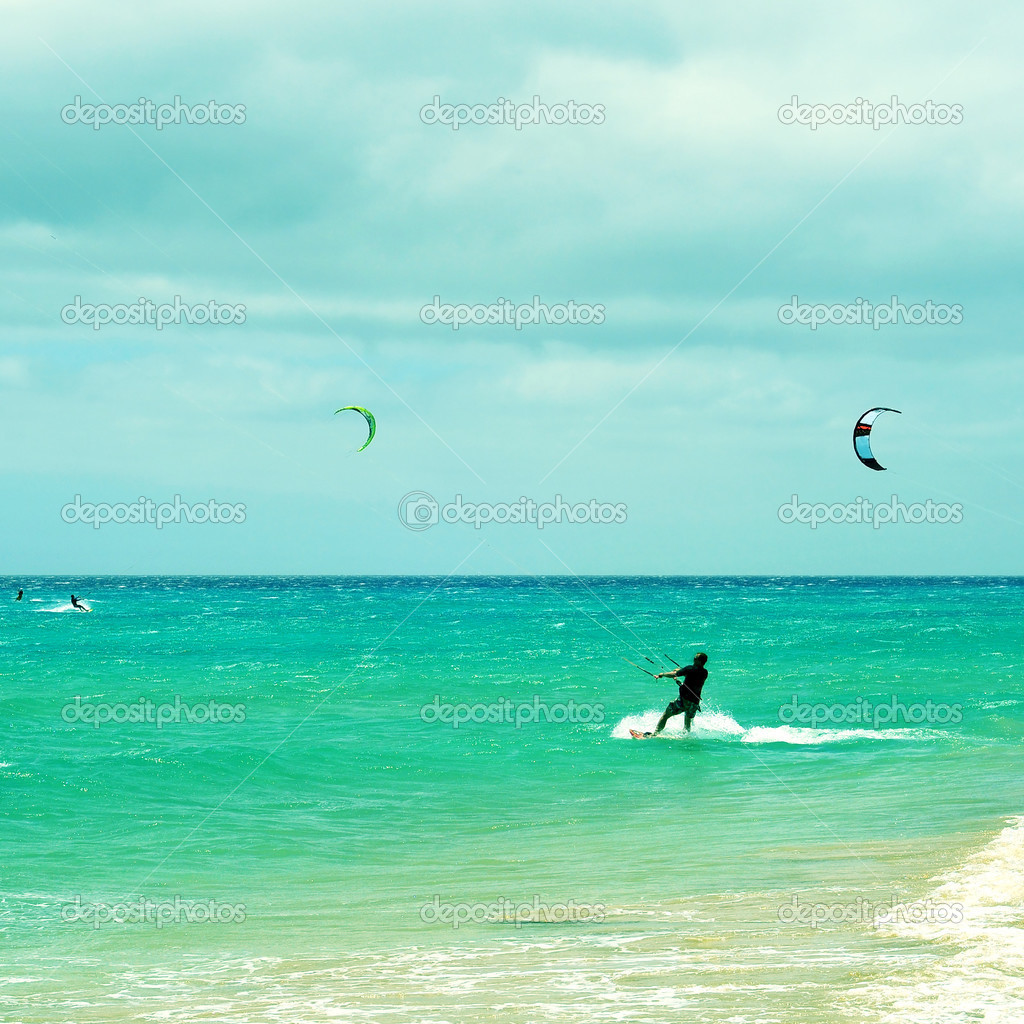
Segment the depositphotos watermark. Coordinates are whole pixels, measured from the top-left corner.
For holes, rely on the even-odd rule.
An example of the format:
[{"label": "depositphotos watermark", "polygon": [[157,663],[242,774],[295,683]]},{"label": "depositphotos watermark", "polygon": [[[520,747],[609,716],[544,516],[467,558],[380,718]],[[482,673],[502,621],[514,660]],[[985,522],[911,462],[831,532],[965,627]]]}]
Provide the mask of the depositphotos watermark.
[{"label": "depositphotos watermark", "polygon": [[106,924],[153,924],[159,929],[168,924],[186,923],[223,924],[244,922],[246,918],[246,906],[240,903],[230,904],[211,899],[203,901],[186,900],[179,896],[157,901],[146,898],[116,903],[84,903],[81,896],[76,896],[74,902],[65,904],[61,910],[61,918],[65,923],[88,922],[95,930]]},{"label": "depositphotos watermark", "polygon": [[83,104],[81,95],[76,95],[74,102],[63,106],[60,116],[66,125],[85,124],[97,131],[106,124],[125,125],[154,125],[158,131],[171,124],[207,125],[244,124],[246,117],[244,104],[221,104],[211,100],[205,103],[189,105],[182,103],[180,96],[174,96],[174,102],[157,104],[143,96],[131,104]]},{"label": "depositphotos watermark", "polygon": [[904,124],[909,125],[959,125],[963,120],[963,108],[961,104],[936,104],[929,100],[924,103],[903,104],[895,94],[888,104],[874,104],[861,97],[848,104],[800,103],[798,95],[793,95],[790,102],[778,108],[778,120],[785,125],[797,124],[809,126],[812,131],[823,125],[871,125],[874,131],[888,125]]},{"label": "depositphotos watermark", "polygon": [[95,703],[82,700],[81,696],[76,696],[73,702],[64,705],[60,717],[68,724],[85,723],[98,730],[103,724],[155,724],[159,731],[166,725],[176,724],[228,724],[241,723],[246,720],[245,703],[227,704],[212,699],[204,703],[190,704],[183,702],[177,694],[173,703],[165,702],[158,704],[143,696],[130,703]]},{"label": "depositphotos watermark", "polygon": [[540,302],[540,297],[535,295],[532,303],[517,305],[501,296],[492,304],[440,304],[440,295],[435,295],[432,303],[421,307],[419,315],[421,322],[430,325],[437,323],[451,326],[453,332],[466,325],[509,325],[520,331],[524,325],[537,324],[561,325],[566,324],[603,324],[605,320],[605,306],[601,304],[576,303],[573,299],[566,303],[548,305]]},{"label": "depositphotos watermark", "polygon": [[513,724],[519,730],[523,725],[537,723],[542,720],[548,723],[601,724],[604,720],[604,704],[578,703],[574,701],[547,703],[535,695],[532,703],[516,702],[504,696],[491,703],[442,703],[440,695],[436,695],[432,703],[421,706],[419,716],[424,723],[433,724],[439,721],[456,729],[467,723]]},{"label": "depositphotos watermark", "polygon": [[241,503],[222,503],[212,499],[207,502],[190,505],[182,502],[180,495],[175,495],[173,504],[169,502],[159,504],[143,496],[135,503],[99,504],[83,503],[80,495],[76,495],[74,502],[65,504],[61,509],[61,518],[68,524],[83,523],[98,529],[105,523],[126,524],[153,524],[158,530],[169,524],[186,522],[190,524],[202,523],[225,524],[246,522],[246,505]]},{"label": "depositphotos watermark", "polygon": [[420,919],[427,924],[450,924],[453,929],[469,923],[485,924],[490,923],[512,923],[517,928],[530,923],[599,923],[605,919],[605,905],[577,903],[572,899],[567,903],[544,904],[537,895],[529,902],[518,902],[501,897],[492,903],[475,902],[442,903],[437,895],[420,909]]},{"label": "depositphotos watermark", "polygon": [[959,524],[963,518],[963,506],[959,503],[950,504],[933,502],[930,498],[924,503],[904,504],[893,494],[889,504],[873,503],[860,496],[854,502],[829,504],[800,502],[797,495],[793,495],[791,501],[780,506],[777,513],[780,521],[787,524],[796,522],[809,525],[812,530],[827,523],[872,524],[876,530],[883,524],[898,523],[901,517],[904,523],[913,524],[929,523],[946,524]]},{"label": "depositphotos watermark", "polygon": [[947,903],[930,899],[903,904],[893,896],[888,903],[878,903],[858,897],[853,903],[801,903],[796,896],[791,901],[778,907],[778,920],[785,924],[797,924],[813,928],[834,924],[865,924],[877,928],[901,922],[908,924],[960,924],[963,919],[963,905],[959,903]]},{"label": "depositphotos watermark", "polygon": [[880,726],[900,723],[915,725],[927,724],[932,725],[959,724],[963,721],[963,704],[936,703],[930,700],[905,704],[895,694],[885,703],[875,703],[859,696],[855,702],[847,704],[835,703],[831,704],[800,701],[795,694],[789,703],[781,705],[778,712],[779,720],[787,725],[797,723],[815,728],[830,725],[869,725],[876,729]]},{"label": "depositphotos watermark", "polygon": [[554,502],[536,503],[533,499],[523,496],[515,503],[464,503],[461,494],[456,495],[455,501],[442,506],[427,492],[413,491],[403,496],[398,505],[399,520],[408,528],[417,532],[425,530],[440,522],[473,524],[476,530],[486,523],[509,524],[531,524],[540,529],[556,523],[577,524],[623,524],[627,518],[627,507],[625,503],[612,504],[591,499],[588,503],[573,504],[563,501],[561,495],[556,495]]},{"label": "depositphotos watermark", "polygon": [[432,103],[423,106],[418,114],[424,125],[442,124],[457,132],[463,125],[511,125],[518,131],[527,125],[535,124],[560,125],[601,125],[605,119],[605,108],[603,104],[579,104],[572,100],[551,105],[541,102],[540,97],[535,95],[531,104],[519,104],[500,96],[496,102],[488,104],[441,104],[440,95],[434,95]]},{"label": "depositphotos watermark", "polygon": [[63,306],[60,314],[63,322],[70,325],[79,324],[90,325],[97,332],[103,325],[154,325],[158,331],[171,324],[207,325],[243,324],[246,319],[245,304],[222,304],[212,300],[204,304],[189,305],[182,303],[180,296],[175,296],[173,303],[157,304],[142,296],[134,304],[96,304],[82,303],[81,296],[76,296],[74,303]]},{"label": "depositphotos watermark", "polygon": [[793,295],[790,303],[780,306],[777,314],[780,322],[787,325],[795,323],[809,326],[812,331],[825,324],[871,325],[875,331],[884,325],[893,325],[902,322],[908,325],[959,325],[963,320],[963,305],[934,304],[930,299],[923,303],[904,305],[894,294],[888,305],[874,304],[859,297],[854,303],[833,305],[800,303],[798,296]]}]

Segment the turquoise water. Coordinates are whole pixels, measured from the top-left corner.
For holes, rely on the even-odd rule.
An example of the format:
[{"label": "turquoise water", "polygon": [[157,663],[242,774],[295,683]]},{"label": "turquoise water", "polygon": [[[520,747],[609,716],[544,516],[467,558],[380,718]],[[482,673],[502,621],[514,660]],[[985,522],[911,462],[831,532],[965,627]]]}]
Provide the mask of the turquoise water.
[{"label": "turquoise water", "polygon": [[[0,1018],[5,1021],[666,1021],[1015,1021],[1023,1019],[1024,777],[1021,770],[1024,581],[1017,579],[601,579],[25,578],[0,581],[26,599],[0,605],[2,868]],[[628,727],[650,728],[676,689],[624,662],[688,662],[698,649],[709,652],[703,710],[687,737],[678,718],[658,740],[633,741]],[[941,705],[930,721],[787,723],[782,706],[800,706]],[[192,709],[215,702],[221,722],[76,721],[81,706],[145,704],[170,716],[176,700]],[[100,921],[144,900],[159,908],[214,903],[230,920]],[[434,703],[512,720],[432,722]],[[467,916],[458,928],[437,919],[439,906]],[[69,609],[72,590],[94,608],[90,615]],[[876,920],[876,908],[902,905],[894,920]]]}]

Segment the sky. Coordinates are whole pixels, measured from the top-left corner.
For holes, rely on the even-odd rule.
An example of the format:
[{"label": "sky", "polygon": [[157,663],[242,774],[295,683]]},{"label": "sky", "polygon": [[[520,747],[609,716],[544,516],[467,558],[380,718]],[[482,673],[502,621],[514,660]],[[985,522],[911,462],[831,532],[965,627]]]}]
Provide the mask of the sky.
[{"label": "sky", "polygon": [[[1024,12],[1009,3],[812,4],[573,3],[259,3],[39,3],[0,2],[0,385],[1,563],[5,572],[62,574],[1013,574],[1024,573],[1020,299],[1024,140],[1018,128]],[[588,124],[439,124],[428,110],[437,104],[586,106]],[[783,522],[782,506],[890,504],[959,507],[950,522]],[[783,323],[785,306],[887,305],[959,309],[950,323]],[[445,506],[529,504],[550,509],[557,503],[620,508],[611,522],[443,522]],[[68,506],[172,504],[234,506],[232,522],[81,523]],[[432,323],[428,306],[531,305],[589,307],[591,323]],[[796,123],[782,109],[802,104],[935,106],[948,123]],[[74,105],[175,104],[193,109],[215,103],[231,123],[91,124],[75,119]],[[231,323],[75,323],[74,306],[172,306],[230,306]],[[884,473],[863,466],[852,451],[853,424],[866,409],[884,406],[871,438]],[[366,425],[349,404],[372,409],[378,432],[365,451]]]}]

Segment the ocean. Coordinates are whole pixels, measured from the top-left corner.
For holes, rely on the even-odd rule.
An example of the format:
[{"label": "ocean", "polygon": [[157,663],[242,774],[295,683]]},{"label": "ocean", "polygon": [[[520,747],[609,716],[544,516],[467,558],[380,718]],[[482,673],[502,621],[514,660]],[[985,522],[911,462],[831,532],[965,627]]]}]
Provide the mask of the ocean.
[{"label": "ocean", "polygon": [[[0,1020],[7,1022],[512,1022],[947,1022],[1024,1020],[1024,778],[1021,771],[1024,580],[1016,578],[44,578],[4,578],[0,608],[0,938]],[[650,729],[677,689],[644,673],[687,664],[699,650],[709,654],[703,705],[689,736],[675,717],[660,738],[636,741],[628,729]],[[72,591],[93,611],[71,609]]]}]

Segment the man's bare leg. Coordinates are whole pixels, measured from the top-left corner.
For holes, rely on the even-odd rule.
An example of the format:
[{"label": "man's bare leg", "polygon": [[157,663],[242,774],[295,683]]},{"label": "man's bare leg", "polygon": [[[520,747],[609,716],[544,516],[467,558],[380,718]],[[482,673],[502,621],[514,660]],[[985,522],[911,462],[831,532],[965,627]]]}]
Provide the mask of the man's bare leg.
[{"label": "man's bare leg", "polygon": [[674,716],[674,714],[679,712],[673,713],[669,706],[662,715],[653,733],[648,735],[657,735],[664,729],[668,719]]}]

